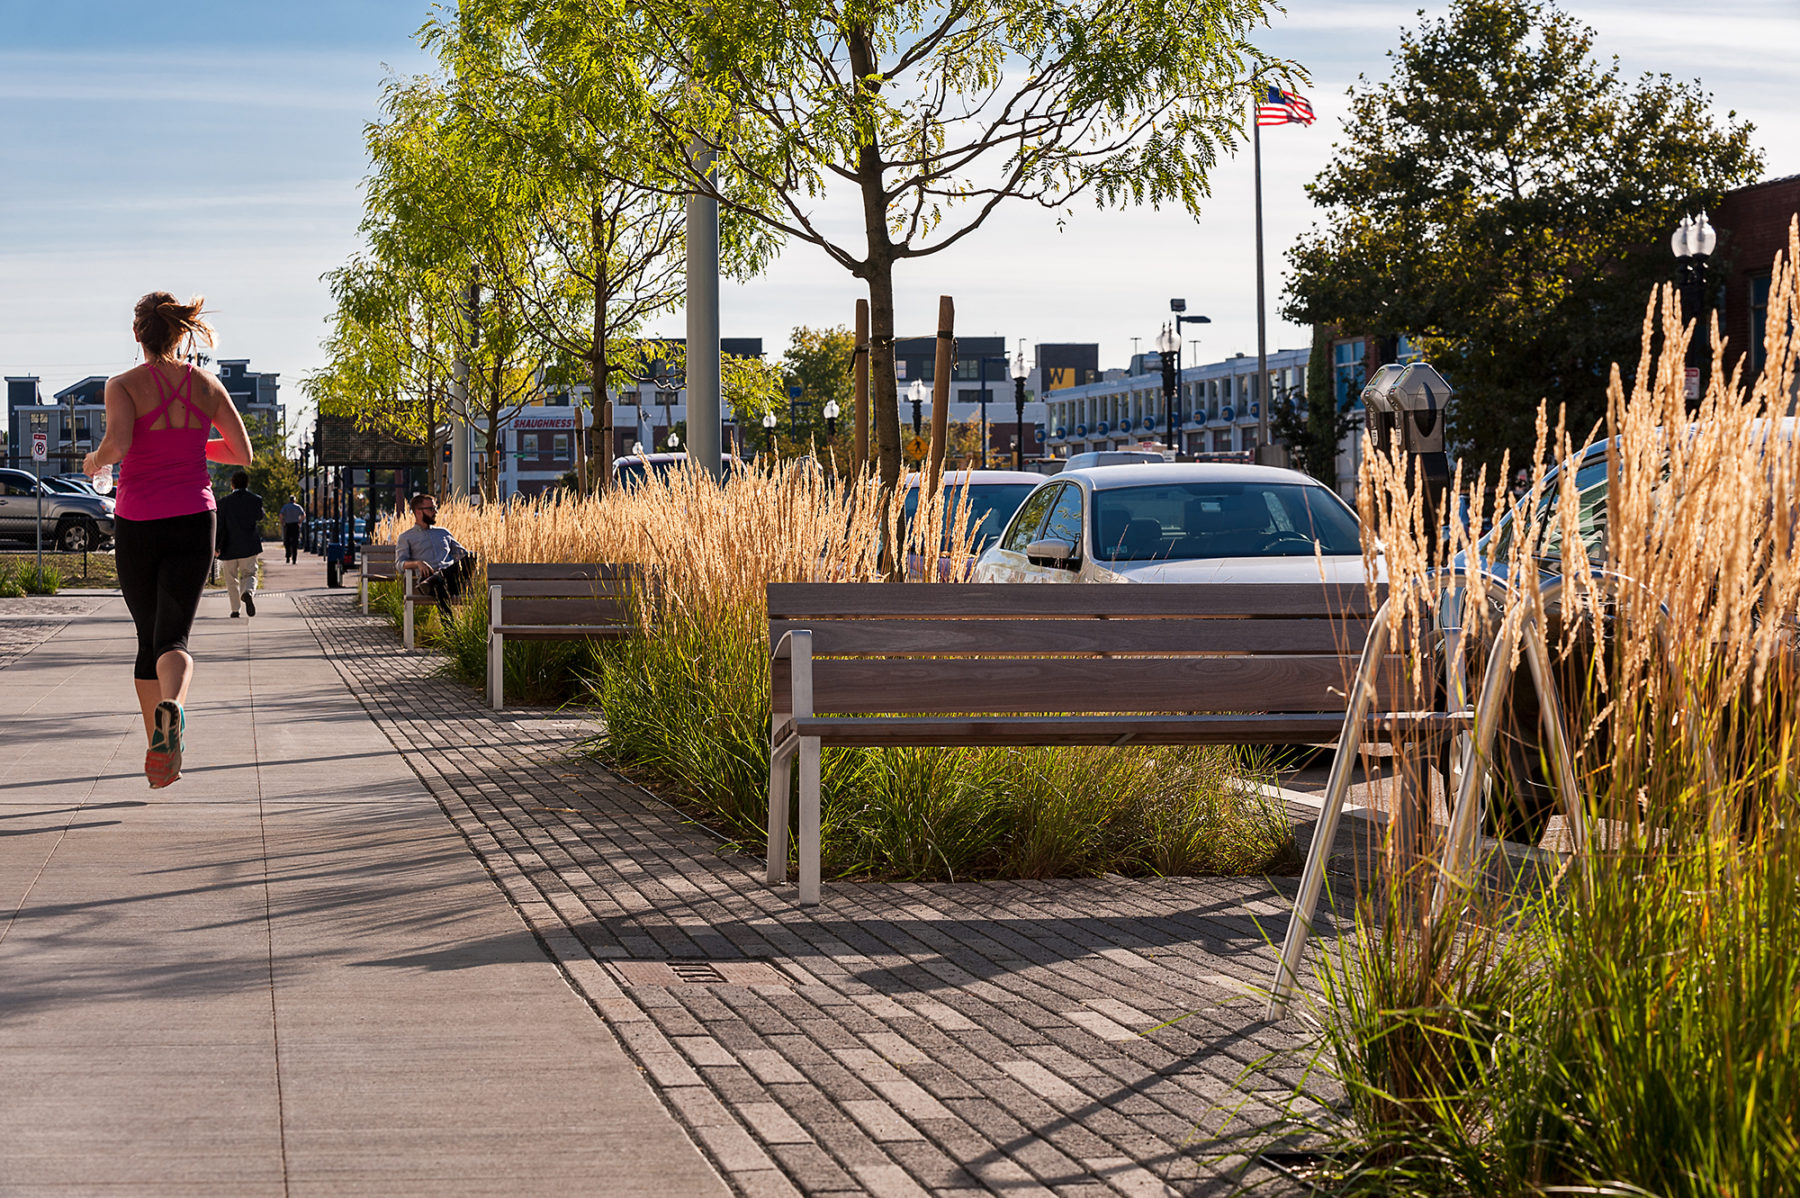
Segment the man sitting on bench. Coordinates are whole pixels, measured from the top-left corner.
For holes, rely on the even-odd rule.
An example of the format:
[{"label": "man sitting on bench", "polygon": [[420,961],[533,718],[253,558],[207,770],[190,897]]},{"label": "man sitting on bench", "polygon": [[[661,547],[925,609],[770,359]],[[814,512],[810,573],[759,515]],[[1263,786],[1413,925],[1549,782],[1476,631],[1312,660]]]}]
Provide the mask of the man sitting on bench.
[{"label": "man sitting on bench", "polygon": [[459,597],[475,563],[474,556],[446,530],[436,527],[436,500],[431,494],[421,493],[413,496],[409,502],[416,521],[396,538],[395,559],[397,570],[417,572],[416,592],[434,597],[442,615],[447,619],[451,616],[450,600]]}]

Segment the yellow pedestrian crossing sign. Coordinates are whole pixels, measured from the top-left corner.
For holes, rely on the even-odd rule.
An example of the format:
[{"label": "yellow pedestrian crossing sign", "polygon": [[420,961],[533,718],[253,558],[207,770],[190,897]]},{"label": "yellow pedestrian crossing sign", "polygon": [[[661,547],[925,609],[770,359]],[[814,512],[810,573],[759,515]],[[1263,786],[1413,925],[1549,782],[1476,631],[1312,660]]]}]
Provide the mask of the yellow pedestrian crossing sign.
[{"label": "yellow pedestrian crossing sign", "polygon": [[928,444],[925,438],[916,434],[906,442],[904,449],[905,455],[911,460],[916,462],[925,460],[928,449]]}]

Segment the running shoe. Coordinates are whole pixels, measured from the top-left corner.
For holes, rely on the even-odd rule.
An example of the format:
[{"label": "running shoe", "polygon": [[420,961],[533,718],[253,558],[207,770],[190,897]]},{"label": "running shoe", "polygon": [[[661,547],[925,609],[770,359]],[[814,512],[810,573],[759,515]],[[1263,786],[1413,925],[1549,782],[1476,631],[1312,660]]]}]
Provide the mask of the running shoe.
[{"label": "running shoe", "polygon": [[180,778],[185,726],[185,712],[179,704],[169,699],[157,704],[153,711],[150,746],[145,759],[145,773],[152,789],[164,788]]},{"label": "running shoe", "polygon": [[241,597],[246,615],[250,617],[255,617],[256,611],[251,590],[246,590]]}]

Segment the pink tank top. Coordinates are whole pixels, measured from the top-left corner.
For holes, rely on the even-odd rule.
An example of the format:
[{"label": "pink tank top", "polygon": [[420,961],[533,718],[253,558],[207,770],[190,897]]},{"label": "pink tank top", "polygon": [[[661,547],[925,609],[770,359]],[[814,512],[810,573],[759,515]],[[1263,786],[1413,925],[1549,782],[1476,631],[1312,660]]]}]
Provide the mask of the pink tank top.
[{"label": "pink tank top", "polygon": [[[192,403],[193,367],[189,364],[181,383],[166,386],[153,364],[147,368],[160,400],[156,407],[134,420],[133,439],[120,467],[116,516],[129,520],[149,520],[190,515],[217,508],[204,452],[212,425]],[[187,427],[152,427],[178,397],[187,409]]]}]

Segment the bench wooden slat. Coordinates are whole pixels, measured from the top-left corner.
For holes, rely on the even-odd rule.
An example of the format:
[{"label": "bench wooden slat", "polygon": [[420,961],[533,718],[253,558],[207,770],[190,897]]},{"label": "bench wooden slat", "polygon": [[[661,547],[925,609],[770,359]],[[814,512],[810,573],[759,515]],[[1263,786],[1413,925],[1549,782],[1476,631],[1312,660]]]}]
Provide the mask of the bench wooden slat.
[{"label": "bench wooden slat", "polygon": [[509,603],[516,597],[559,598],[610,598],[634,594],[642,585],[640,581],[633,579],[598,579],[495,580],[490,576],[490,583],[502,586],[505,599]]},{"label": "bench wooden slat", "polygon": [[502,625],[492,630],[510,639],[619,639],[640,634],[642,630],[638,624],[600,625],[579,624],[575,625]]},{"label": "bench wooden slat", "polygon": [[1118,585],[985,583],[793,583],[767,586],[770,619],[797,621],[832,618],[983,617],[1135,617],[1158,618],[1189,616],[1293,617],[1368,616],[1373,613],[1363,584],[1122,584]]},{"label": "bench wooden slat", "polygon": [[503,590],[500,616],[506,626],[574,626],[586,624],[611,625],[632,622],[634,607],[629,600],[618,598],[514,598]]},{"label": "bench wooden slat", "polygon": [[641,577],[644,571],[642,566],[633,563],[489,563],[485,566],[489,583],[519,580],[624,579]]},{"label": "bench wooden slat", "polygon": [[[1048,720],[923,717],[893,717],[874,720],[845,717],[816,717],[792,721],[788,726],[834,746],[982,745],[1005,746],[1156,744],[1325,744],[1334,742],[1342,729],[1342,713],[1221,715],[1200,722],[1181,715],[1141,716],[1074,716]],[[1401,726],[1415,733],[1447,732],[1466,725],[1467,719],[1436,713],[1402,713],[1371,718],[1371,730],[1379,733]]]},{"label": "bench wooden slat", "polygon": [[1225,653],[1309,654],[1359,653],[1369,628],[1369,620],[1277,619],[1234,619],[1101,620],[1063,619],[771,620],[771,650],[793,628],[812,631],[814,658],[830,655],[976,655],[1136,653],[1142,654]]},{"label": "bench wooden slat", "polygon": [[[1313,712],[1341,709],[1356,659],[1335,655],[1168,658],[1112,658],[814,659],[813,667],[814,711],[821,714],[1075,712]],[[1384,672],[1376,701],[1379,708],[1405,706],[1396,656]],[[774,670],[774,710],[790,709],[789,670]]]}]

